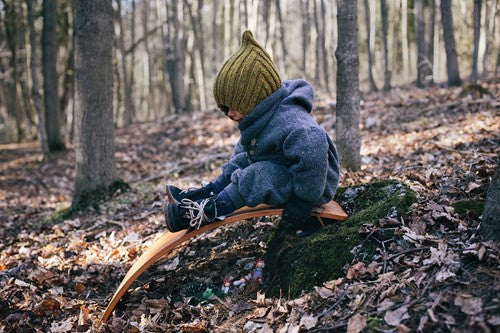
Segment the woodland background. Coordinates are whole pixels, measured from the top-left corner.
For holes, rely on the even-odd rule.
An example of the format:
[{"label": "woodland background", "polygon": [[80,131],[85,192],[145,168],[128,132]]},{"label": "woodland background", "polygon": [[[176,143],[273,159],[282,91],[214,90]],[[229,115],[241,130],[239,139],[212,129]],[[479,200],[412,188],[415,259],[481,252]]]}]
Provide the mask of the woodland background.
[{"label": "woodland background", "polygon": [[[320,0],[298,1],[232,0],[220,1],[0,0],[0,332],[56,332],[95,331],[97,320],[132,263],[165,230],[163,211],[165,184],[188,188],[214,178],[239,137],[235,124],[215,108],[211,91],[214,77],[224,60],[238,48],[241,34],[247,27],[270,53],[285,79],[307,78],[317,92],[312,116],[329,132],[347,164],[341,171],[341,186],[365,185],[378,180],[396,179],[415,192],[415,201],[405,215],[384,217],[357,230],[361,244],[376,243],[374,257],[350,259],[334,278],[294,299],[267,297],[253,289],[232,290],[228,296],[201,300],[200,291],[220,289],[224,277],[237,278],[247,273],[247,265],[263,255],[280,217],[242,221],[195,238],[152,266],[133,285],[103,329],[113,332],[211,331],[286,332],[310,331],[385,332],[496,332],[500,326],[498,221],[500,122],[500,20],[498,1],[420,0]],[[344,134],[338,130],[339,123],[352,120]]]}]

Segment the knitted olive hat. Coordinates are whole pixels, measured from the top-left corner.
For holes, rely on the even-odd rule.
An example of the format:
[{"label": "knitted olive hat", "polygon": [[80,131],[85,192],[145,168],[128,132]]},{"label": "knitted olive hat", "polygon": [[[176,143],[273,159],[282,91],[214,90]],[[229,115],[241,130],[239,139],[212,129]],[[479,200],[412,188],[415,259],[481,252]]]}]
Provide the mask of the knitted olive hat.
[{"label": "knitted olive hat", "polygon": [[277,69],[267,52],[254,40],[252,32],[248,30],[243,33],[241,48],[228,59],[217,74],[214,86],[214,94],[215,100],[219,108],[225,107],[232,108],[246,116],[256,105],[281,87],[282,82]]}]

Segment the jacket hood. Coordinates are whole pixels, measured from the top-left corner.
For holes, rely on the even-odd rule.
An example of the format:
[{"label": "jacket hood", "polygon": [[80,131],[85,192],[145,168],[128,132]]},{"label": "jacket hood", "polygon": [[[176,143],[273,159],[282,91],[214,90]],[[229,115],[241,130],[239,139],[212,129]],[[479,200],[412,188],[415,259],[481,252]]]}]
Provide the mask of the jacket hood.
[{"label": "jacket hood", "polygon": [[310,113],[313,105],[314,94],[312,86],[306,80],[285,80],[280,88],[262,101],[247,115],[243,119],[238,125],[241,135],[241,140],[242,144],[248,144],[250,138],[256,135],[272,118],[278,109],[284,111],[289,108],[302,107],[306,112]]}]

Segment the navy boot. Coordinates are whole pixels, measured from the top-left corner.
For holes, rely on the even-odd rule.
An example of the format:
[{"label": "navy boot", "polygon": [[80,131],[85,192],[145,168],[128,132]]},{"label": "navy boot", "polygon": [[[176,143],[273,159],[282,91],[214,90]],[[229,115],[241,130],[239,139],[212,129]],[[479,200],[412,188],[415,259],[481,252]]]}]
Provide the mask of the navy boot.
[{"label": "navy boot", "polygon": [[167,185],[166,191],[168,198],[171,203],[181,203],[182,199],[186,198],[191,200],[196,201],[211,197],[215,195],[219,192],[213,182],[211,182],[200,188],[193,188],[186,190],[182,190],[175,186],[171,185]]}]

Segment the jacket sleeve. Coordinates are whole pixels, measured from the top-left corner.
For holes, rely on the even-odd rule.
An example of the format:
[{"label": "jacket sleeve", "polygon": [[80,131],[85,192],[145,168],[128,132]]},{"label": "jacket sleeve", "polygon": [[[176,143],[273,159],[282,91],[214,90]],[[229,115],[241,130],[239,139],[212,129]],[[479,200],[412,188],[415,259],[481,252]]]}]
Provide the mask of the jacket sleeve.
[{"label": "jacket sleeve", "polygon": [[248,155],[243,145],[239,142],[235,145],[233,153],[228,161],[222,165],[221,170],[222,168],[222,173],[218,176],[214,182],[217,187],[224,188],[229,184],[231,180],[231,176],[234,171],[238,169],[242,169],[249,166]]},{"label": "jacket sleeve", "polygon": [[328,159],[328,143],[326,134],[321,128],[310,126],[296,129],[290,132],[285,139],[283,145],[283,151],[285,159],[289,166],[289,170],[292,177],[294,194],[299,198],[306,201],[316,202],[320,199],[325,189],[327,177]]}]

